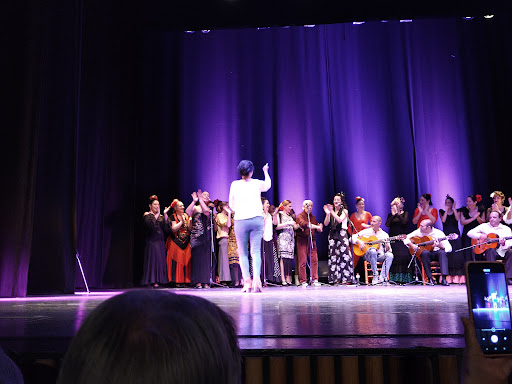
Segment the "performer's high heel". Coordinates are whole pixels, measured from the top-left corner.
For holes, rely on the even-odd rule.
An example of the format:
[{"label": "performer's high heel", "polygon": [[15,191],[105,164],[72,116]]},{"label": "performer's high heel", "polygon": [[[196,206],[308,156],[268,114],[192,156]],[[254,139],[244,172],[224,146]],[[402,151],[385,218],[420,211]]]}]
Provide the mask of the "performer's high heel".
[{"label": "performer's high heel", "polygon": [[241,291],[243,293],[247,293],[251,292],[252,286],[252,281],[249,277],[248,279],[244,279],[244,286]]},{"label": "performer's high heel", "polygon": [[253,293],[262,292],[262,286],[261,279],[258,277],[256,277],[253,279],[252,288]]}]

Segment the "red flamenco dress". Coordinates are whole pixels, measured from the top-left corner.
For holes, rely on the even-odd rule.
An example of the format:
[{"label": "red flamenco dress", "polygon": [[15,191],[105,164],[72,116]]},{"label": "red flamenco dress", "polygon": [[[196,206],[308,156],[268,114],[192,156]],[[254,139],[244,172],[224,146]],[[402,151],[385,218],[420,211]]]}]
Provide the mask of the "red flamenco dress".
[{"label": "red flamenco dress", "polygon": [[[167,268],[169,281],[180,284],[186,283],[190,283],[191,261],[190,229],[190,218],[184,213],[182,218],[183,224],[176,233],[171,230],[171,234],[167,239],[166,245],[167,253]],[[177,215],[173,214],[172,222],[179,223],[180,221]]]}]

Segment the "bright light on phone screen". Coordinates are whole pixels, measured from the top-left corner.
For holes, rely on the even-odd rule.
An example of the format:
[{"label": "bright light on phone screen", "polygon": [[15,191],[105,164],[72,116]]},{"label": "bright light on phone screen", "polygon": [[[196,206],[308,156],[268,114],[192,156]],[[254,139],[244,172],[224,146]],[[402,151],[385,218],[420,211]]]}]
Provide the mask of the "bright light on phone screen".
[{"label": "bright light on phone screen", "polygon": [[489,269],[484,268],[479,272],[471,273],[470,277],[471,281],[472,311],[476,331],[476,335],[483,352],[489,354],[495,354],[512,353],[512,330],[510,313],[508,292],[505,274],[501,273],[494,273]]}]

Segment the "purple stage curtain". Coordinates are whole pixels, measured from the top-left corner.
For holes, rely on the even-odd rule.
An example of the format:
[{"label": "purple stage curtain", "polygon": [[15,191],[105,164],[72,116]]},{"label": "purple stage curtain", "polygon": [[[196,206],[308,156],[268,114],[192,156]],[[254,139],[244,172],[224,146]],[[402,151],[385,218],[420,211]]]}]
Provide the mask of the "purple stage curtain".
[{"label": "purple stage curtain", "polygon": [[[158,194],[162,208],[178,197],[188,206],[192,190],[208,190],[212,198],[227,200],[230,182],[237,178],[236,165],[241,158],[251,159],[256,165],[255,178],[262,178],[261,166],[268,161],[273,185],[267,196],[274,205],[288,198],[299,213],[303,199],[312,199],[317,220],[324,220],[322,205],[331,201],[334,194],[342,189],[353,212],[355,195],[365,196],[368,211],[386,218],[391,200],[398,194],[406,197],[406,209],[412,214],[421,193],[432,193],[434,206],[442,209],[447,192],[462,206],[468,194],[481,193],[489,206],[488,194],[496,188],[512,195],[512,179],[506,177],[509,168],[508,137],[512,99],[512,26],[502,14],[489,21],[453,19],[380,22],[289,28],[220,30],[190,34],[137,27],[128,22],[131,18],[109,2],[75,0],[66,3],[29,1],[30,7],[13,8],[4,42],[10,53],[2,64],[2,91],[10,102],[1,118],[7,135],[2,142],[2,209],[0,255],[0,297],[53,292],[70,292],[83,285],[74,256],[79,252],[91,288],[120,288],[139,284],[144,243],[141,221],[150,194]],[[320,260],[326,256],[326,233],[317,238]]]}]

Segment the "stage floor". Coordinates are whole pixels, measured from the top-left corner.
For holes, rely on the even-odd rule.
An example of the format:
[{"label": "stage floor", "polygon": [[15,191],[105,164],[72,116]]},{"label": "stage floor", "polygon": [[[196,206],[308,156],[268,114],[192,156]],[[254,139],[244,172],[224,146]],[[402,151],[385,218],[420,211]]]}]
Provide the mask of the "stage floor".
[{"label": "stage floor", "polygon": [[[302,350],[306,351],[348,350],[430,348],[443,349],[464,348],[463,329],[460,317],[468,315],[465,285],[437,286],[422,286],[376,286],[268,287],[260,294],[242,294],[239,289],[216,288],[208,289],[169,289],[178,294],[189,294],[203,297],[217,304],[236,319],[241,349],[254,353],[264,350]],[[0,346],[22,353],[63,353],[85,317],[101,302],[121,291],[56,296],[0,299]]]}]

